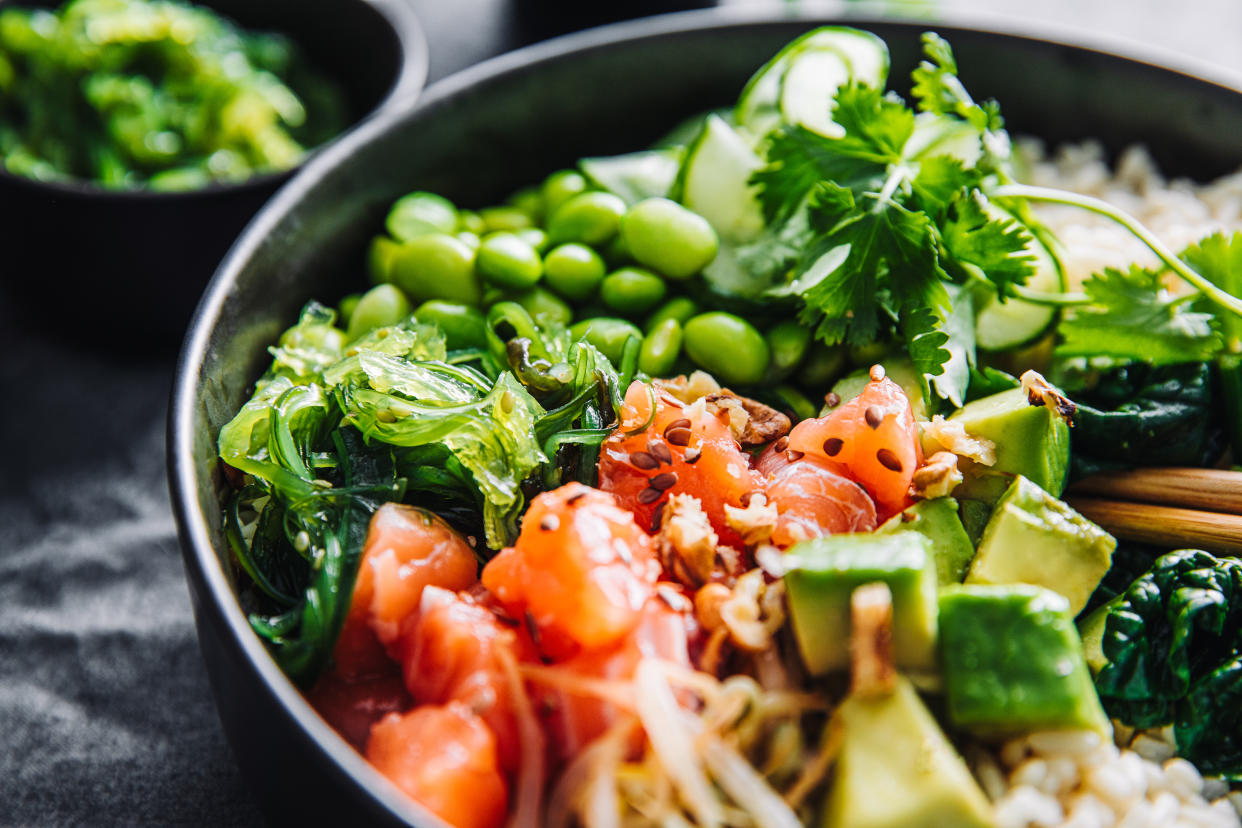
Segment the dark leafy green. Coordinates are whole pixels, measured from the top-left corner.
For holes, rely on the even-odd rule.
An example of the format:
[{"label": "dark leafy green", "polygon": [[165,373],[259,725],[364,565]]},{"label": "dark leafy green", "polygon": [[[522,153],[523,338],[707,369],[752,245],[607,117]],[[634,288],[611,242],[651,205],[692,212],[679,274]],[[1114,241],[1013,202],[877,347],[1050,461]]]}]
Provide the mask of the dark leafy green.
[{"label": "dark leafy green", "polygon": [[1179,550],[1160,557],[1149,572],[1137,579],[1109,611],[1102,641],[1103,652],[1108,661],[1096,677],[1096,687],[1109,714],[1134,727],[1173,725],[1178,752],[1195,763],[1204,772],[1242,779],[1242,633],[1242,560],[1217,558],[1200,550]]},{"label": "dark leafy green", "polygon": [[1206,362],[1156,366],[1135,363],[1096,374],[1058,378],[1059,384],[1079,407],[1072,434],[1071,477],[1077,479],[1102,470],[1157,466],[1212,466],[1220,457],[1226,445],[1222,413],[1217,405],[1212,366]]}]

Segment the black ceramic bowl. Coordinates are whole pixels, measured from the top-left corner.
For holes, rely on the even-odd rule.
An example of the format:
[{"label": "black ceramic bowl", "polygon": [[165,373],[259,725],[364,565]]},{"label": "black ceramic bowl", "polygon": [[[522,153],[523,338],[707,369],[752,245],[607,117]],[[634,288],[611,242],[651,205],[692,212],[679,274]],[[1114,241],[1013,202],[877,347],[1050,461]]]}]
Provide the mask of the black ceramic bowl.
[{"label": "black ceramic bowl", "polygon": [[[89,183],[41,183],[0,170],[0,237],[4,254],[0,290],[46,324],[100,345],[135,343],[149,348],[153,339],[171,346],[180,339],[194,306],[210,276],[238,234],[263,203],[293,174],[292,170],[187,192],[111,191]],[[374,112],[412,102],[427,79],[428,52],[422,29],[406,0],[195,0],[251,30],[284,32],[302,48],[311,64],[343,86],[352,125]],[[20,0],[18,6],[57,7],[64,0]]]},{"label": "black ceramic bowl", "polygon": [[[416,107],[374,120],[321,154],[284,188],[252,223],[219,269],[198,310],[182,352],[169,421],[170,480],[200,641],[222,718],[242,771],[273,818],[347,818],[351,824],[437,824],[401,796],[323,723],[277,667],[249,626],[235,596],[235,575],[220,528],[224,486],[215,452],[217,430],[233,415],[270,358],[265,350],[310,296],[331,302],[360,287],[364,249],[392,200],[415,187],[443,193],[463,205],[485,205],[577,158],[641,148],[685,116],[733,102],[751,72],[785,43],[823,19],[747,20],[720,14],[694,12],[595,30],[523,50],[470,69],[428,88]],[[978,96],[999,98],[1012,131],[1058,141],[1096,137],[1113,151],[1138,140],[1148,145],[1167,172],[1203,177],[1223,174],[1242,165],[1242,93],[1233,88],[1125,57],[1030,37],[938,26],[954,45],[967,86]],[[886,38],[893,56],[892,79],[907,77],[917,58],[922,25],[854,20]]]}]

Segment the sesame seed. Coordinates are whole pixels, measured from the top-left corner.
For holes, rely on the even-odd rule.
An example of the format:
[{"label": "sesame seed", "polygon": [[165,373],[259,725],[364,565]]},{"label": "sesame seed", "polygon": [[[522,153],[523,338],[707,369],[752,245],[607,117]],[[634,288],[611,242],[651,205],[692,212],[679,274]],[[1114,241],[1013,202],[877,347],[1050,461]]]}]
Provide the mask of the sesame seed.
[{"label": "sesame seed", "polygon": [[883,420],[883,415],[878,406],[868,406],[864,412],[864,418],[868,426],[874,430],[879,428]]},{"label": "sesame seed", "polygon": [[640,504],[647,505],[653,503],[661,497],[663,493],[661,490],[649,487],[639,491],[637,499]]},{"label": "sesame seed", "polygon": [[652,488],[662,491],[669,489],[677,483],[678,478],[676,473],[671,471],[659,474],[650,479],[649,483]]},{"label": "sesame seed", "polygon": [[629,458],[629,462],[638,469],[647,470],[653,470],[659,466],[659,461],[650,453],[643,451],[637,451],[630,454]]},{"label": "sesame seed", "polygon": [[683,428],[688,429],[691,427],[691,421],[687,418],[680,418],[669,423],[666,427],[664,432],[666,437],[668,436],[668,432],[674,430]]},{"label": "sesame seed", "polygon": [[890,449],[882,448],[876,451],[876,458],[879,463],[891,471],[896,472],[901,472],[903,468],[902,463]]},{"label": "sesame seed", "polygon": [[668,430],[664,433],[666,438],[672,444],[680,446],[686,446],[691,439],[692,433],[688,428],[677,428]]},{"label": "sesame seed", "polygon": [[822,447],[826,455],[833,457],[839,454],[843,447],[844,442],[841,438],[831,437],[825,440]]},{"label": "sesame seed", "polygon": [[831,408],[838,406],[841,402],[841,398],[836,392],[829,392],[824,397],[825,405]]},{"label": "sesame seed", "polygon": [[779,453],[784,451],[788,448],[789,441],[787,436],[780,437],[774,445],[774,451]]},{"label": "sesame seed", "polygon": [[658,461],[662,463],[671,465],[672,461],[671,453],[668,447],[665,443],[655,440],[650,440],[647,446],[648,452]]},{"label": "sesame seed", "polygon": [[884,367],[880,364],[875,364],[870,368],[869,375],[871,381],[878,382],[885,378],[886,374]]},{"label": "sesame seed", "polygon": [[550,532],[559,529],[559,518],[555,515],[546,515],[541,519],[540,524],[541,530]]}]

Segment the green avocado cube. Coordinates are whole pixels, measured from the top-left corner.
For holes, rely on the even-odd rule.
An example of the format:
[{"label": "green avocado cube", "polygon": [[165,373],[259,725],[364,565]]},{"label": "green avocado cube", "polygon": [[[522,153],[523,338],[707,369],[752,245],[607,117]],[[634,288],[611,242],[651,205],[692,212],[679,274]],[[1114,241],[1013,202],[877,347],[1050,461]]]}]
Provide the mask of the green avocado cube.
[{"label": "green avocado cube", "polygon": [[903,531],[911,531],[924,535],[931,543],[931,549],[936,565],[938,584],[942,586],[962,583],[975,553],[975,549],[959,516],[959,507],[957,501],[947,496],[918,502],[892,518],[877,529],[877,533],[888,534]]},{"label": "green avocado cube", "polygon": [[990,828],[993,824],[990,804],[964,762],[906,678],[899,675],[894,693],[876,697],[849,696],[836,713],[842,726],[841,746],[821,823],[824,828]]},{"label": "green avocado cube", "polygon": [[1032,406],[1022,388],[1014,388],[970,402],[949,416],[949,420],[960,423],[971,437],[990,439],[995,445],[996,461],[992,466],[976,466],[964,482],[954,491],[954,495],[992,501],[1003,492],[1013,475],[1024,475],[1043,489],[1059,496],[1067,482],[1070,454],[1070,426],[1051,409],[1045,406]]},{"label": "green avocado cube", "polygon": [[955,725],[983,737],[1003,737],[1040,730],[1093,729],[1108,734],[1110,728],[1083,656],[1082,647],[1067,600],[1059,594],[1033,585],[1007,586],[962,586],[943,590],[939,602],[940,646],[948,716]]},{"label": "green avocado cube", "polygon": [[915,671],[933,671],[936,664],[936,604],[937,580],[935,560],[926,537],[913,531],[888,534],[836,535],[809,540],[792,547],[787,554],[793,568],[785,576],[790,615],[801,654],[810,673],[819,675],[849,667],[850,601],[854,589],[867,583],[882,582],[888,585],[893,597],[893,639],[896,664]]},{"label": "green avocado cube", "polygon": [[1027,479],[1018,476],[997,503],[985,530],[965,581],[969,584],[1031,584],[1046,587],[1064,596],[1069,601],[1072,614],[1080,613],[1110,567],[1116,540],[1102,529]]}]

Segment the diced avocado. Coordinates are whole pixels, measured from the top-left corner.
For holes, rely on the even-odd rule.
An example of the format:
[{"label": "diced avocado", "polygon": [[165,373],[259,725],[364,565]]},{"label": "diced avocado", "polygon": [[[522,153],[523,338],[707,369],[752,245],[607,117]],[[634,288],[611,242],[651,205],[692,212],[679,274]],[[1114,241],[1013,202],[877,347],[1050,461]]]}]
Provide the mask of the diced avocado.
[{"label": "diced avocado", "polygon": [[973,546],[977,549],[984,531],[993,511],[992,503],[968,498],[958,499],[959,508],[958,515]]},{"label": "diced avocado", "polygon": [[790,611],[798,644],[808,670],[817,676],[849,666],[850,597],[856,586],[881,581],[889,585],[893,601],[893,651],[898,665],[921,672],[935,669],[936,609],[937,580],[935,562],[927,537],[910,531],[885,535],[869,534],[827,536],[797,544],[786,554],[794,567],[785,577]]},{"label": "diced avocado", "polygon": [[[915,420],[928,420],[922,387],[922,379],[908,359],[896,357],[889,357],[879,361],[885,370],[885,375],[899,385],[908,397]],[[832,387],[832,392],[838,395],[841,401],[848,401],[858,396],[863,390],[870,380],[869,367],[852,372],[841,379]]]},{"label": "diced avocado", "polygon": [[995,444],[996,462],[991,466],[977,466],[953,494],[960,496],[992,501],[1003,492],[1012,475],[1023,475],[1045,490],[1060,495],[1066,484],[1069,466],[1070,446],[1070,426],[1048,406],[1030,406],[1026,393],[1020,388],[1014,388],[970,402],[948,418],[960,423],[972,437],[989,439]]},{"label": "diced avocado", "polygon": [[919,502],[895,516],[877,529],[878,533],[889,534],[902,531],[918,532],[928,538],[936,566],[938,584],[942,586],[961,583],[976,551],[959,517],[959,509],[957,501],[947,496]]},{"label": "diced avocado", "polygon": [[1112,536],[1024,477],[1017,477],[996,505],[966,578],[965,583],[994,584],[1031,584],[1045,587],[1068,598],[1073,615],[1080,612],[1110,567],[1116,541]]},{"label": "diced avocado", "polygon": [[1083,647],[1084,658],[1093,675],[1099,673],[1108,662],[1103,652],[1102,645],[1107,619],[1113,607],[1121,601],[1124,596],[1118,595],[1097,608],[1078,625]]},{"label": "diced avocado", "polygon": [[948,716],[955,725],[984,737],[1004,737],[1033,731],[1059,729],[1092,729],[1109,734],[1109,724],[1094,688],[1068,602],[1060,594],[1035,586],[967,586],[946,589],[940,596],[940,646]]},{"label": "diced avocado", "polygon": [[849,696],[837,712],[843,729],[841,746],[821,825],[826,828],[985,828],[993,825],[990,804],[966,766],[906,678],[899,675],[894,693],[880,697]]}]

